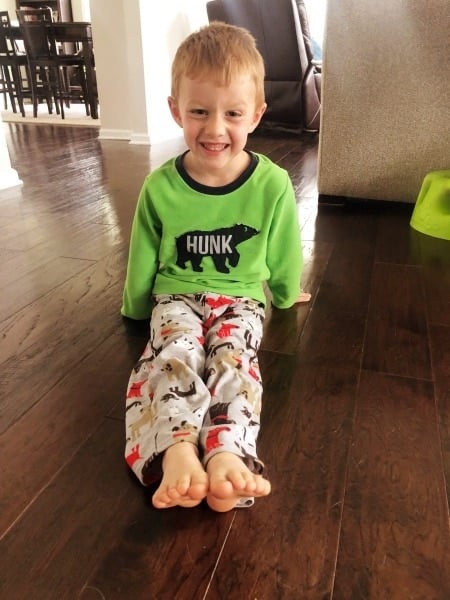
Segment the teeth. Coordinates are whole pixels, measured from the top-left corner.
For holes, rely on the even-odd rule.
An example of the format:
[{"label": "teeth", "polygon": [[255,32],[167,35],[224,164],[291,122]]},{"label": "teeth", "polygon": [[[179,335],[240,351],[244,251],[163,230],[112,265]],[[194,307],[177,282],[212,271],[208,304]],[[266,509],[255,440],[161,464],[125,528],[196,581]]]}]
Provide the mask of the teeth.
[{"label": "teeth", "polygon": [[226,146],[226,144],[209,144],[205,143],[203,144],[206,149],[213,151],[219,151],[223,150]]}]

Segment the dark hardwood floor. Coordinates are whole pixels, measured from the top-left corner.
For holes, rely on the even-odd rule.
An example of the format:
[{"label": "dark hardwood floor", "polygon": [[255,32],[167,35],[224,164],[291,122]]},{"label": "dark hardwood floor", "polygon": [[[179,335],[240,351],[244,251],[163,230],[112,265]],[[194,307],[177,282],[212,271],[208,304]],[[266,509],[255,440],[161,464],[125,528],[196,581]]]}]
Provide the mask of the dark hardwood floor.
[{"label": "dark hardwood floor", "polygon": [[152,490],[139,487],[124,464],[124,395],[129,373],[144,346],[146,331],[139,327],[126,329],[119,314],[131,223],[137,195],[145,174],[179,149],[170,144],[153,148],[97,139],[98,129],[12,124],[5,126],[12,162],[24,185],[0,192],[0,470],[0,598],[7,600],[410,600],[450,600],[449,492],[450,488],[450,243],[417,233],[408,226],[413,205],[353,203],[345,206],[318,206],[316,185],[317,139],[314,135],[255,135],[249,147],[265,153],[290,171],[297,195],[305,253],[304,288],[313,293],[312,303],[287,311],[268,311],[261,360],[265,389],[260,449],[274,492],[250,509],[216,515],[205,507],[156,511],[149,502]]}]

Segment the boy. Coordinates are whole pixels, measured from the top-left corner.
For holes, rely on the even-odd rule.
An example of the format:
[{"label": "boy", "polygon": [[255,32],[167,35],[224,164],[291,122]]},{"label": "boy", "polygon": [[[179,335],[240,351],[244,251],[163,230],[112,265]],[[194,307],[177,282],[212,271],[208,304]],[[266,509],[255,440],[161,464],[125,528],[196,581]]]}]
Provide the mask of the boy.
[{"label": "boy", "polygon": [[270,494],[270,482],[262,476],[263,465],[256,453],[262,390],[257,358],[262,332],[265,298],[262,283],[267,280],[276,308],[289,308],[297,302],[309,301],[309,294],[299,294],[302,259],[294,193],[288,174],[265,157],[245,150],[248,134],[255,130],[265,110],[263,61],[250,34],[246,30],[221,23],[212,23],[187,38],[178,49],[172,67],[172,88],[168,103],[173,118],[182,129],[188,150],[152,172],[145,180],[134,216],[122,314],[133,319],[151,318],[149,343],[131,376],[127,396],[126,425],[126,461],[145,486],[163,477],[151,500],[156,508],[197,506],[204,498],[212,509],[220,512],[253,504],[253,498]]}]

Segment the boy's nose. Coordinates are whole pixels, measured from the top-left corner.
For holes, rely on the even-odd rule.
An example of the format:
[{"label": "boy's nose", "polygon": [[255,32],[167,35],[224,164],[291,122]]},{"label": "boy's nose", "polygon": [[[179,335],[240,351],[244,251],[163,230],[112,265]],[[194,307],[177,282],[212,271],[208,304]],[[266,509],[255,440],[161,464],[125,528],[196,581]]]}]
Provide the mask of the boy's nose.
[{"label": "boy's nose", "polygon": [[206,131],[209,135],[217,137],[225,133],[224,120],[220,115],[216,115],[212,114],[208,118],[206,125]]}]

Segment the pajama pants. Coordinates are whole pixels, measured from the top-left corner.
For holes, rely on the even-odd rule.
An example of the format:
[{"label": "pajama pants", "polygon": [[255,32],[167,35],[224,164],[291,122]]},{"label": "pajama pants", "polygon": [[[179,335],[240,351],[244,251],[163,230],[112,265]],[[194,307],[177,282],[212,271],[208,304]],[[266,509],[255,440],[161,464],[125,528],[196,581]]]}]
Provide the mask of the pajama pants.
[{"label": "pajama pants", "polygon": [[156,295],[150,326],[150,339],[129,380],[126,403],[126,461],[142,483],[148,485],[161,478],[161,455],[169,446],[182,441],[191,442],[199,448],[200,458],[205,466],[215,453],[226,451],[240,456],[252,472],[261,473],[263,466],[256,453],[256,440],[259,432],[262,389],[257,355],[262,335],[264,307],[256,301],[248,298],[236,298],[209,293],[187,295]]}]

